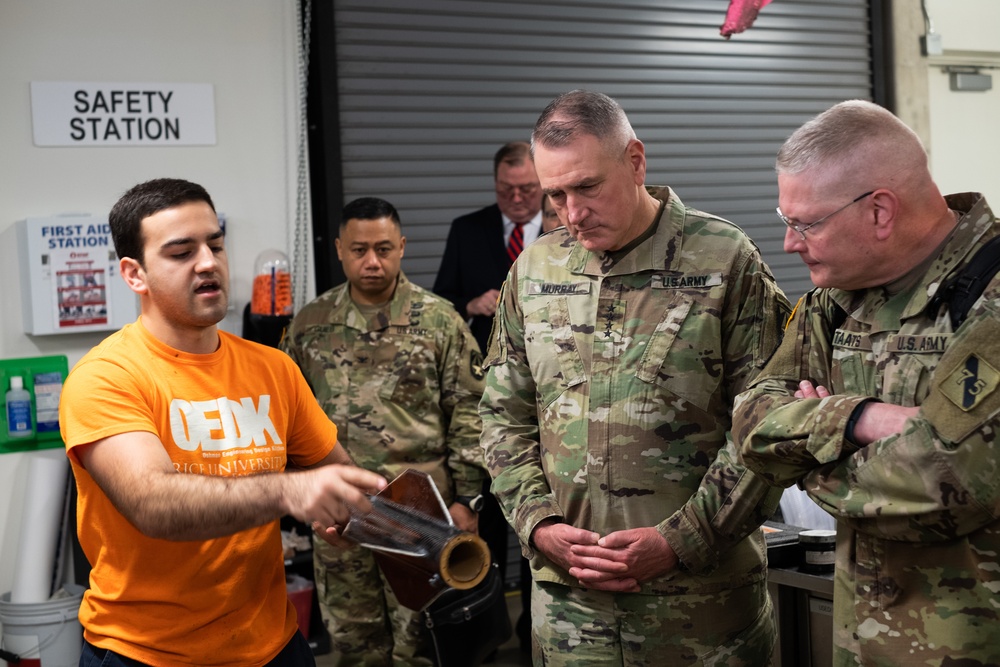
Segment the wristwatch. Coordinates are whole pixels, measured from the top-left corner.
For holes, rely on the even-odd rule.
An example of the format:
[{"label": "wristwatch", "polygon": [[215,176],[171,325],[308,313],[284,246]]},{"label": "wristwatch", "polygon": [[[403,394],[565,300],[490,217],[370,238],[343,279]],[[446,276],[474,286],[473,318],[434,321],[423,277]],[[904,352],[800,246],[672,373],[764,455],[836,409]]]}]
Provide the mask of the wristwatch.
[{"label": "wristwatch", "polygon": [[455,501],[466,506],[474,512],[478,513],[483,509],[485,502],[483,494],[479,494],[475,496],[456,496]]}]

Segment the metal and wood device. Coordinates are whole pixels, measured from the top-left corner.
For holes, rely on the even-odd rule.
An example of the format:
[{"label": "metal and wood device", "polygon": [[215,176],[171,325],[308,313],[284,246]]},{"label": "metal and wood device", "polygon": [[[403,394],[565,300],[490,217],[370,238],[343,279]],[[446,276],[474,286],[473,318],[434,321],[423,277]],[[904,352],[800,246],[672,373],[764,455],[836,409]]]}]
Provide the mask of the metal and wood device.
[{"label": "metal and wood device", "polygon": [[352,513],[342,535],[373,551],[376,560],[400,604],[414,610],[422,610],[449,588],[461,590],[471,589],[484,579],[491,564],[490,547],[479,537],[456,527],[439,492],[430,477],[424,472],[408,469],[398,476],[376,495],[369,497],[372,507],[371,511]]}]

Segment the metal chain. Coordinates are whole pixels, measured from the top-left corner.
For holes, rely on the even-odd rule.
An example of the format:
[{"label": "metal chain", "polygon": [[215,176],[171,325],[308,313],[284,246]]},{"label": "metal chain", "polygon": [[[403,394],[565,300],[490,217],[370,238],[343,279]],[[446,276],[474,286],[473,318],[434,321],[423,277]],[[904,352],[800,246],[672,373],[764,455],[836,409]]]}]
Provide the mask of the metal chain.
[{"label": "metal chain", "polygon": [[307,299],[309,272],[309,241],[311,230],[309,186],[309,171],[307,99],[312,0],[293,0],[296,4],[296,10],[298,29],[296,33],[298,80],[298,103],[297,184],[292,266],[293,306],[296,312],[305,304]]}]

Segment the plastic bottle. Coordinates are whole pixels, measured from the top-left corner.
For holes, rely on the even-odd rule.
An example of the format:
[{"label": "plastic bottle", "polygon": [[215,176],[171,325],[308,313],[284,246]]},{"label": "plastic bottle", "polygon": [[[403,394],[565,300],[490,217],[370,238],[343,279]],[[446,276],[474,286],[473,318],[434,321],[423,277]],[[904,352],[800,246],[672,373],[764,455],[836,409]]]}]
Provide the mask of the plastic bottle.
[{"label": "plastic bottle", "polygon": [[8,437],[13,438],[21,438],[33,436],[33,423],[31,411],[31,394],[23,387],[23,376],[11,376],[10,381],[10,389],[6,394],[6,410],[8,429]]},{"label": "plastic bottle", "polygon": [[291,316],[293,312],[291,277],[288,258],[283,252],[271,249],[260,253],[255,262],[255,273],[251,304],[251,314],[258,316]]}]

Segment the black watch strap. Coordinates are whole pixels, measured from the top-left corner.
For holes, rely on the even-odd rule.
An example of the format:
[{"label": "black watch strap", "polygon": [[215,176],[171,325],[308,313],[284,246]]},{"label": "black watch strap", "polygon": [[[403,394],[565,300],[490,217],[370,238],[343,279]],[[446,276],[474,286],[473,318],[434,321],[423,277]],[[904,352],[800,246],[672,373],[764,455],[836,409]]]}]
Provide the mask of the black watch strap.
[{"label": "black watch strap", "polygon": [[474,496],[456,496],[455,501],[466,506],[471,510],[477,513],[483,509],[485,502],[483,494],[479,494]]},{"label": "black watch strap", "polygon": [[876,402],[881,403],[882,401],[876,398],[870,397],[864,399],[857,404],[850,415],[844,431],[844,438],[854,446],[859,446],[855,439],[855,429],[865,408],[869,403]]}]

